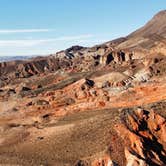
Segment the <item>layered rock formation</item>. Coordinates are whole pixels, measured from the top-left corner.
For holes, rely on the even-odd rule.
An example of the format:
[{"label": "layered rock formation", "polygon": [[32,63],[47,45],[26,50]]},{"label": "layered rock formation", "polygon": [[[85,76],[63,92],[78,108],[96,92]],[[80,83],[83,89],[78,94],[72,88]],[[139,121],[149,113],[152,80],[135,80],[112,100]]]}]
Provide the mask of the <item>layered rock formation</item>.
[{"label": "layered rock formation", "polygon": [[149,21],[145,26],[124,38],[122,38],[89,48],[78,46],[74,46],[65,50],[52,55],[48,57],[40,58],[42,57],[35,58],[29,59],[31,60],[22,61],[4,62],[0,63],[0,69],[1,77],[5,75],[13,76],[18,77],[27,77],[47,71],[56,71],[59,69],[63,69],[79,71],[84,71],[93,70],[100,65],[106,66],[112,62],[117,63],[122,63],[123,61],[127,61],[133,59],[140,59],[147,56],[151,56],[157,54],[165,54],[166,52],[165,47],[166,49],[166,41],[165,36],[166,38],[165,24],[166,10],[160,12]]},{"label": "layered rock formation", "polygon": [[[153,111],[154,110],[149,111],[138,108],[138,109],[131,113],[128,112],[127,116],[124,122],[124,119],[121,124],[117,124],[115,125],[115,129],[123,140],[124,141],[122,146],[124,146],[124,152],[126,161],[125,165],[128,166],[147,166],[152,165],[156,166],[161,165],[165,165],[166,157],[166,132],[166,122],[165,118],[162,117]],[[92,162],[92,166],[117,166],[118,164],[114,161],[112,160],[110,155],[106,154],[102,157],[95,160],[97,161]]]},{"label": "layered rock formation", "polygon": [[117,124],[116,129],[125,142],[125,153],[127,165],[165,165],[166,157],[166,122],[165,118],[162,117],[154,112],[153,110],[149,111],[138,109],[127,117],[126,125],[118,125]]}]

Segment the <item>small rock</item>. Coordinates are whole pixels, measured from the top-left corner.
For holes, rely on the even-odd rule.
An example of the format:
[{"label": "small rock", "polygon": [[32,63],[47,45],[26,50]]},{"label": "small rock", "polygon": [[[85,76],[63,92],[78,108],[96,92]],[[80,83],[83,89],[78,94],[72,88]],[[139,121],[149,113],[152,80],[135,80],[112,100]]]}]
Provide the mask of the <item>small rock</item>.
[{"label": "small rock", "polygon": [[45,138],[43,137],[37,137],[38,140],[43,140]]},{"label": "small rock", "polygon": [[38,105],[49,105],[49,102],[45,100],[39,100],[35,103]]},{"label": "small rock", "polygon": [[31,102],[27,103],[26,106],[32,106],[33,104],[32,100]]},{"label": "small rock", "polygon": [[87,86],[92,87],[94,86],[95,82],[92,80],[86,78],[85,81],[86,79],[85,83]]},{"label": "small rock", "polygon": [[65,101],[67,105],[70,105],[75,103],[75,100],[72,98],[67,98]]},{"label": "small rock", "polygon": [[31,89],[27,87],[22,87],[21,91],[30,91]]},{"label": "small rock", "polygon": [[17,112],[19,110],[17,108],[13,108],[12,110],[13,112]]},{"label": "small rock", "polygon": [[10,89],[6,92],[9,94],[16,94],[16,93],[15,89]]},{"label": "small rock", "polygon": [[42,88],[42,85],[38,85],[37,87],[38,89]]},{"label": "small rock", "polygon": [[102,86],[102,88],[107,88],[111,86],[110,82],[109,81],[105,81]]},{"label": "small rock", "polygon": [[88,163],[86,161],[80,160],[73,166],[88,166]]}]

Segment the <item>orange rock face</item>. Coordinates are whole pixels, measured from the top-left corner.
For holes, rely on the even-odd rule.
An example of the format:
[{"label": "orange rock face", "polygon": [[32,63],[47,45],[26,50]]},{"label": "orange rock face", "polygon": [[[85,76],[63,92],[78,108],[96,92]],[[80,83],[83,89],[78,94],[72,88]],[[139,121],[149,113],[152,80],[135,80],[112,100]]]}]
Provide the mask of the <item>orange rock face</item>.
[{"label": "orange rock face", "polygon": [[126,122],[126,125],[122,124],[119,124],[115,126],[115,128],[119,134],[120,137],[122,137],[125,143],[125,154],[126,158],[127,166],[134,165],[146,165],[165,165],[166,163],[166,122],[165,118],[162,117],[154,112],[153,110],[149,111],[139,109],[135,111],[133,115],[128,115]]},{"label": "orange rock face", "polygon": [[97,160],[92,163],[92,166],[114,166],[114,164],[112,160],[111,160],[109,156],[105,155],[104,157]]}]

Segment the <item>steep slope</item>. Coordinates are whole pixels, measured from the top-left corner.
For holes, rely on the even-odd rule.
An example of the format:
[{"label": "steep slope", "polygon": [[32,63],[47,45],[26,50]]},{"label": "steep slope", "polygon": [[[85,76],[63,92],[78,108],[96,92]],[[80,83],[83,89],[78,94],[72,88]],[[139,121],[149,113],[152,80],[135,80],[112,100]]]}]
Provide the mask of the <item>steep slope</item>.
[{"label": "steep slope", "polygon": [[149,56],[155,54],[161,54],[165,55],[166,53],[166,10],[163,10],[154,16],[146,25],[132,33],[127,36],[125,41],[116,46],[117,49],[120,49],[132,51],[135,53],[135,58],[141,58],[147,56]]},{"label": "steep slope", "polygon": [[161,11],[152,18],[146,25],[132,33],[128,36],[128,38],[140,36],[143,37],[149,37],[151,35],[155,35],[153,34],[160,35],[162,37],[166,37],[166,10],[162,10],[164,11]]}]

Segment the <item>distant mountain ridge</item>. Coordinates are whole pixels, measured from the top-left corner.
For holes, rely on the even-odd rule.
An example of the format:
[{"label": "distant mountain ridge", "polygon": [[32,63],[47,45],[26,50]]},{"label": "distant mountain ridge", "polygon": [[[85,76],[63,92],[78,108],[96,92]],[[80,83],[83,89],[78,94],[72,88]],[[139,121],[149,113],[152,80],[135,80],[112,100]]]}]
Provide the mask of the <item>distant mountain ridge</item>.
[{"label": "distant mountain ridge", "polygon": [[133,59],[139,59],[144,58],[148,56],[161,54],[162,55],[166,55],[166,10],[163,10],[154,16],[146,25],[134,32],[125,37],[120,38],[97,45],[91,47],[73,46],[67,49],[44,57],[43,55],[42,57],[26,56],[0,57],[0,77],[4,76],[9,74],[14,77],[18,76],[18,72],[21,77],[27,77],[45,72],[49,72],[56,71],[60,69],[65,70],[70,68],[70,70],[84,71],[88,71],[89,69],[97,67],[100,64],[105,64],[106,60],[105,58],[110,54],[114,54],[113,60],[117,58],[117,53],[121,50],[128,56],[132,51],[133,55]]},{"label": "distant mountain ridge", "polygon": [[0,56],[0,62],[5,62],[19,60],[24,60],[34,57],[32,56]]},{"label": "distant mountain ridge", "polygon": [[166,10],[165,10],[158,12],[155,16],[142,27],[128,35],[124,41],[117,45],[116,46],[117,49],[128,50],[135,52],[135,57],[138,58],[139,58],[152,55],[155,54],[161,54],[165,55],[166,53]]},{"label": "distant mountain ridge", "polygon": [[139,36],[144,37],[148,37],[153,34],[159,35],[163,37],[166,37],[166,10],[162,10],[164,11],[161,11],[154,16],[146,25],[132,33],[127,37],[134,37]]}]

